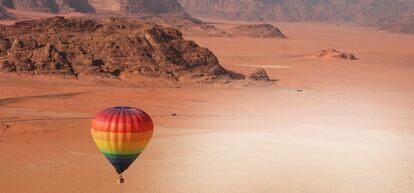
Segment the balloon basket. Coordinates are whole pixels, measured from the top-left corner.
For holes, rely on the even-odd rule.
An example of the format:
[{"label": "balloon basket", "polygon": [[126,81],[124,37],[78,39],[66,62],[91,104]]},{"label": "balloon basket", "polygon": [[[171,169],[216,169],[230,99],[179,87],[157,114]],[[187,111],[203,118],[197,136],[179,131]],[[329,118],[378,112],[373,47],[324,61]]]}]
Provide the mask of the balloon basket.
[{"label": "balloon basket", "polygon": [[122,175],[119,175],[118,180],[118,184],[123,184],[125,181]]}]

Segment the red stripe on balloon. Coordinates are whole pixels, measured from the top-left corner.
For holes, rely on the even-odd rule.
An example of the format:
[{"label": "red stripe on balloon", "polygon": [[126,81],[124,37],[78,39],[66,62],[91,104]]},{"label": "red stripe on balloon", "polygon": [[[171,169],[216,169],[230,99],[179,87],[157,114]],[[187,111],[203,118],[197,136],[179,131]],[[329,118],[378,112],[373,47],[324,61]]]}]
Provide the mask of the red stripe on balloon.
[{"label": "red stripe on balloon", "polygon": [[119,133],[130,133],[145,132],[153,129],[153,124],[151,118],[144,112],[140,110],[136,109],[107,109],[96,115],[92,122],[92,129],[100,131]]}]

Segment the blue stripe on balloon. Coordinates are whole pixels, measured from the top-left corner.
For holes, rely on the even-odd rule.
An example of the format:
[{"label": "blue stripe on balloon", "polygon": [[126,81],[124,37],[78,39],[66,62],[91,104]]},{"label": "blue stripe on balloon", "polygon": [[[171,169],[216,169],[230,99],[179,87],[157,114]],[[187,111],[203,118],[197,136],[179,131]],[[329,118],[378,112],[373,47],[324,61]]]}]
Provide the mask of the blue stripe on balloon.
[{"label": "blue stripe on balloon", "polygon": [[134,157],[130,157],[120,156],[119,157],[115,156],[105,156],[111,163],[114,167],[118,174],[120,174],[124,172],[136,159],[139,155],[138,153],[138,155]]}]

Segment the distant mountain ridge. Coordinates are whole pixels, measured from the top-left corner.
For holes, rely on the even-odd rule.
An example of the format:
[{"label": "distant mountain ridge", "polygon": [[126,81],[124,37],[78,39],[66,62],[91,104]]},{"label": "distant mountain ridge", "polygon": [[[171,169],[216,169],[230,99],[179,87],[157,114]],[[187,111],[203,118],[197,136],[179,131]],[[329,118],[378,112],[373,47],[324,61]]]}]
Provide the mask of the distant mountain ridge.
[{"label": "distant mountain ridge", "polygon": [[397,18],[385,18],[381,20],[377,21],[376,26],[379,26],[380,29],[383,29],[392,32],[406,33],[410,33],[414,34],[414,11],[412,11],[404,14]]},{"label": "distant mountain ridge", "polygon": [[186,18],[190,18],[187,12],[196,17],[205,17],[236,20],[261,21],[267,21],[312,22],[349,22],[372,26],[393,32],[414,33],[414,0],[0,0],[0,19],[8,19],[14,16],[5,9],[11,9],[29,11],[55,13],[84,12],[82,13],[104,13],[108,16],[143,14],[185,13],[181,14]]},{"label": "distant mountain ridge", "polygon": [[[409,28],[414,26],[412,17],[408,14],[414,10],[414,0],[179,0],[185,10],[194,16],[236,20],[262,21],[265,20],[284,21],[297,22],[350,22],[368,25],[372,25],[382,23],[388,25],[381,25],[381,28],[387,29],[387,26],[393,26],[394,31],[400,31],[399,28],[404,29],[404,32],[414,30]],[[399,26],[404,24],[404,28]]]},{"label": "distant mountain ridge", "polygon": [[60,13],[73,12],[77,12],[92,13],[103,10],[104,11],[114,11],[122,13],[137,13],[142,12],[159,13],[178,12],[183,11],[182,6],[175,0],[0,0],[1,7],[19,10],[23,10],[41,12]]},{"label": "distant mountain ridge", "polygon": [[401,13],[405,12],[414,7],[414,1],[391,0],[179,0],[187,11],[195,16],[203,16],[229,19],[248,20],[268,20],[291,21],[329,21],[352,22],[367,22],[384,17],[396,17]]},{"label": "distant mountain ridge", "polygon": [[2,7],[0,7],[0,19],[9,19],[11,17],[9,13]]}]

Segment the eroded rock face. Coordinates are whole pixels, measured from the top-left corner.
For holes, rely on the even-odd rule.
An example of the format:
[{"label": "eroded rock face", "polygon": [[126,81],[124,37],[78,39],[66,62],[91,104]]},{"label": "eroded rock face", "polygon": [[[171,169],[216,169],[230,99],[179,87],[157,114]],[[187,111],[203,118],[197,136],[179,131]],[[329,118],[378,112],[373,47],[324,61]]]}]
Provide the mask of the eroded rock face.
[{"label": "eroded rock face", "polygon": [[70,76],[85,75],[118,76],[123,73],[133,73],[151,77],[159,77],[177,79],[183,76],[190,76],[194,78],[212,79],[220,77],[228,76],[228,72],[222,67],[214,54],[207,49],[199,47],[195,42],[183,39],[181,32],[173,28],[162,27],[152,23],[144,23],[129,19],[107,19],[103,20],[81,19],[66,19],[62,17],[56,17],[45,19],[19,22],[11,26],[0,26],[0,56],[3,60],[0,65],[1,71],[8,71],[27,72],[37,74],[61,74]]},{"label": "eroded rock face", "polygon": [[286,37],[278,28],[273,26],[274,25],[266,24],[250,24],[248,25],[243,25],[237,26],[231,29],[230,30],[231,35],[234,36],[244,36],[256,38],[286,38]]},{"label": "eroded rock face", "polygon": [[53,45],[48,44],[44,45],[40,45],[35,42],[26,42],[19,39],[14,39],[11,48],[7,50],[7,59],[4,63],[0,68],[1,70],[9,72],[14,71],[31,71],[36,74],[43,74],[47,73],[56,74],[74,74],[72,67],[67,60],[64,53],[59,52]]}]

